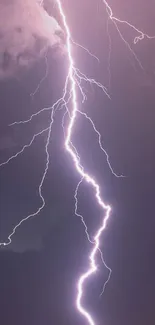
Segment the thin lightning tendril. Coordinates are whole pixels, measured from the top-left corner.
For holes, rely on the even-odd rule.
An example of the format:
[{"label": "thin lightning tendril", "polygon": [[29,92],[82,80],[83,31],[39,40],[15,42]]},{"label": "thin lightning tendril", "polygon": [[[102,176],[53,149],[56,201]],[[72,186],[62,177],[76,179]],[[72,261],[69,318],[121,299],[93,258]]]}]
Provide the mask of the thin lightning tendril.
[{"label": "thin lightning tendril", "polygon": [[25,149],[31,146],[36,138],[40,135],[42,134],[50,128],[46,128],[34,135],[29,143],[29,144],[24,145],[21,150],[17,152],[17,153],[13,155],[4,162],[0,163],[0,167],[1,167],[7,164],[15,158],[16,158],[25,151]]},{"label": "thin lightning tendril", "polygon": [[51,116],[50,123],[49,127],[34,135],[32,139],[28,145],[23,146],[23,148],[17,153],[11,157],[5,162],[0,164],[0,166],[8,164],[10,161],[18,156],[28,147],[30,147],[37,136],[42,134],[43,132],[48,131],[46,144],[45,148],[46,156],[46,164],[45,168],[39,187],[39,196],[41,200],[42,203],[40,207],[33,213],[21,219],[21,221],[15,226],[10,234],[9,234],[7,242],[2,242],[1,241],[0,246],[8,246],[12,241],[11,239],[12,237],[15,233],[18,227],[19,228],[20,227],[22,223],[33,217],[34,217],[39,214],[42,209],[44,208],[45,204],[45,200],[42,194],[42,187],[44,183],[45,178],[48,170],[49,164],[49,153],[48,148],[51,136],[53,121],[54,123],[54,114],[57,107],[58,104],[59,106],[59,99],[53,106],[51,112]]},{"label": "thin lightning tendril", "polygon": [[99,131],[97,130],[95,125],[91,118],[84,112],[83,112],[78,109],[77,108],[77,112],[84,116],[90,123],[92,125],[93,129],[97,135],[98,137],[98,143],[101,150],[105,154],[108,165],[110,170],[115,177],[123,177],[125,176],[116,174],[112,167],[110,162],[108,153],[107,152],[103,147],[101,141],[102,143],[101,139],[101,135]]},{"label": "thin lightning tendril", "polygon": [[119,23],[121,24],[125,24],[135,31],[135,32],[139,34],[139,36],[136,36],[133,41],[134,41],[134,45],[135,44],[139,41],[143,40],[144,38],[153,39],[155,38],[155,36],[150,36],[137,28],[132,24],[127,21],[123,20],[120,19],[114,16],[113,13],[112,8],[111,8],[106,0],[102,0],[103,4],[104,3],[106,7],[106,9],[110,19],[114,22],[115,22],[115,24]]},{"label": "thin lightning tendril", "polygon": [[44,56],[45,62],[45,74],[40,81],[36,88],[30,95],[32,99],[33,99],[35,95],[38,91],[42,84],[44,82],[48,75],[48,64],[47,53],[45,53],[45,58]]},{"label": "thin lightning tendril", "polygon": [[113,22],[115,26],[117,31],[118,31],[120,37],[125,44],[136,60],[141,68],[142,69],[144,70],[143,66],[136,54],[130,45],[125,39],[122,34],[118,26],[118,24],[124,24],[126,25],[137,33],[139,35],[134,37],[133,42],[136,45],[140,40],[141,42],[144,38],[151,39],[155,39],[155,36],[150,36],[134,26],[134,25],[125,20],[122,20],[114,16],[112,9],[106,0],[101,0],[104,5],[105,5],[106,9],[109,19]]},{"label": "thin lightning tendril", "polygon": [[70,39],[72,42],[72,43],[85,51],[92,57],[96,60],[97,60],[98,63],[100,63],[100,61],[98,57],[94,54],[89,51],[91,50],[89,50],[80,44],[76,42],[75,41]]},{"label": "thin lightning tendril", "polygon": [[[111,275],[112,270],[108,267],[103,258],[103,255],[100,249],[100,242],[101,236],[107,225],[110,216],[111,206],[106,204],[101,197],[99,184],[96,181],[91,175],[87,173],[81,163],[79,154],[72,142],[72,135],[78,113],[89,121],[95,133],[98,137],[99,148],[102,150],[106,157],[108,165],[113,175],[117,177],[125,177],[122,175],[117,175],[114,171],[109,160],[109,156],[103,147],[101,141],[101,135],[90,117],[78,108],[77,97],[77,91],[79,90],[82,97],[82,105],[87,98],[82,86],[83,82],[87,82],[100,88],[106,95],[110,99],[107,89],[104,85],[92,78],[89,78],[76,67],[75,68],[72,52],[72,43],[84,50],[99,63],[99,59],[86,48],[83,46],[73,41],[64,11],[60,0],[55,0],[63,23],[66,35],[66,42],[68,59],[69,65],[68,70],[68,74],[66,79],[62,97],[56,101],[52,107],[46,107],[33,114],[27,119],[23,121],[16,121],[10,124],[9,126],[29,123],[37,116],[46,111],[50,111],[50,121],[48,127],[37,133],[33,136],[30,142],[22,147],[22,149],[8,159],[7,161],[0,163],[0,167],[6,165],[23,153],[25,149],[31,146],[36,138],[46,132],[47,132],[47,138],[45,147],[46,159],[45,168],[38,188],[41,205],[36,211],[23,218],[13,229],[11,233],[9,234],[7,242],[1,242],[0,246],[6,246],[12,243],[12,237],[23,222],[39,214],[45,205],[45,200],[42,193],[44,182],[48,171],[50,160],[49,147],[54,119],[54,116],[58,109],[66,108],[63,116],[62,123],[65,141],[65,148],[71,157],[74,164],[75,168],[80,176],[80,180],[75,190],[74,196],[75,202],[75,215],[79,217],[83,224],[87,238],[93,247],[88,258],[89,260],[89,268],[82,274],[77,282],[77,289],[76,306],[81,315],[83,315],[87,321],[89,325],[96,325],[96,323],[91,315],[83,306],[82,301],[85,282],[90,276],[97,272],[98,268],[96,262],[96,257],[98,252],[100,253],[103,264],[109,272],[108,278],[104,284],[101,294],[103,293]],[[91,185],[94,191],[97,202],[103,211],[104,215],[101,226],[97,231],[93,238],[91,238],[88,232],[88,228],[83,217],[78,211],[78,191],[83,181],[85,181]],[[143,32],[127,21],[121,20],[114,16],[111,8],[106,0],[102,0],[102,2],[105,6],[108,17],[108,23],[111,20],[116,28],[122,40],[133,55],[141,68],[143,69],[142,64],[130,45],[123,36],[119,28],[119,24],[125,24],[132,29],[139,35],[133,39],[134,44],[146,38],[154,40],[155,36],[150,36]],[[45,57],[46,61],[46,70],[45,75],[41,80],[36,89],[31,95],[34,96],[38,90],[41,84],[47,76],[48,72],[47,57]],[[110,69],[111,39],[108,29],[109,42],[109,56],[108,61],[109,85],[110,87]],[[69,122],[67,129],[65,129],[65,118],[67,115]],[[67,106],[71,103],[71,110]],[[44,3],[41,0],[41,5]]]}]

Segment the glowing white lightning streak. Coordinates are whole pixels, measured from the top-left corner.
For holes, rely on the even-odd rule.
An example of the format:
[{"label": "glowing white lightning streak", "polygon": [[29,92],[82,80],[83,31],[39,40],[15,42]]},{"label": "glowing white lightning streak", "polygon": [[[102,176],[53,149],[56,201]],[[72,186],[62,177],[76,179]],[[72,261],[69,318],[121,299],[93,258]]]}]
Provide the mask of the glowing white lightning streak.
[{"label": "glowing white lightning streak", "polygon": [[77,104],[76,83],[74,76],[75,69],[71,50],[71,36],[69,28],[67,24],[66,18],[60,1],[56,0],[58,5],[59,11],[61,15],[66,32],[67,37],[66,44],[67,42],[67,47],[69,63],[69,71],[68,75],[71,83],[72,103],[72,111],[70,114],[70,121],[68,126],[66,138],[65,143],[66,150],[68,151],[72,158],[74,162],[76,168],[79,174],[89,183],[93,186],[98,203],[106,213],[101,226],[94,237],[94,246],[91,252],[89,257],[90,261],[90,266],[87,272],[81,275],[77,285],[78,289],[76,304],[78,309],[82,315],[86,318],[90,325],[96,325],[92,317],[82,305],[81,301],[83,294],[83,285],[86,279],[92,275],[97,269],[95,258],[97,253],[100,246],[100,237],[103,231],[106,227],[110,215],[111,207],[105,204],[100,195],[100,187],[92,177],[84,171],[80,164],[79,160],[74,150],[72,149],[71,140],[72,133],[76,117],[78,110]]},{"label": "glowing white lightning streak", "polygon": [[[94,179],[94,178],[87,174],[81,166],[79,161],[79,157],[77,157],[76,152],[73,150],[71,140],[72,133],[78,110],[76,88],[77,84],[74,71],[75,73],[74,63],[71,50],[71,36],[70,32],[62,6],[60,0],[56,0],[63,22],[66,31],[67,39],[67,47],[69,63],[69,71],[68,75],[71,83],[72,101],[72,111],[70,114],[70,122],[68,126],[66,139],[65,144],[66,149],[71,156],[74,162],[76,168],[78,172],[82,177],[84,179],[94,187],[96,196],[98,203],[106,213],[101,226],[94,237],[94,246],[89,256],[90,264],[89,269],[85,273],[81,275],[77,283],[78,291],[76,302],[77,307],[79,311],[87,320],[90,325],[96,325],[91,315],[83,306],[81,301],[83,296],[83,286],[85,281],[97,270],[97,266],[95,260],[96,255],[100,246],[100,238],[107,224],[110,215],[111,207],[105,204],[100,195],[100,188],[98,184]],[[139,40],[141,40],[145,37],[152,38],[137,29],[132,25],[124,21],[122,21],[114,17],[111,9],[107,2],[103,0],[107,10],[109,17],[114,23],[122,39],[131,51],[141,67],[143,68],[141,63],[134,52],[131,48],[129,44],[125,41],[118,27],[116,22],[126,23],[140,34],[140,36],[135,37],[134,41],[135,45]],[[77,215],[77,191],[80,184],[79,183],[75,193],[75,198],[76,200],[75,211]],[[85,223],[82,217],[79,215],[84,223],[85,229],[88,239],[89,237]],[[81,75],[81,80],[83,77]]]}]

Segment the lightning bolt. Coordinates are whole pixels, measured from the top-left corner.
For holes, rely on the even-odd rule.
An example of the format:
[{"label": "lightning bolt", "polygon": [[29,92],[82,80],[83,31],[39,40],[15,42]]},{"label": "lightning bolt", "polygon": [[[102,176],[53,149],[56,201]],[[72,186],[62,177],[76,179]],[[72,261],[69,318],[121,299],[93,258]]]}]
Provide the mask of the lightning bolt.
[{"label": "lightning bolt", "polygon": [[[71,85],[72,103],[72,111],[70,115],[70,121],[68,126],[66,138],[65,142],[65,146],[73,161],[76,169],[83,179],[90,184],[94,189],[96,198],[99,204],[105,213],[102,224],[95,235],[93,240],[94,246],[89,256],[90,263],[87,271],[83,274],[81,276],[77,284],[78,293],[77,295],[76,304],[79,311],[87,320],[90,325],[96,325],[92,317],[88,311],[83,307],[81,302],[83,294],[83,289],[84,283],[91,275],[97,271],[97,267],[95,259],[97,253],[100,247],[100,238],[103,232],[106,227],[108,220],[110,216],[111,208],[110,206],[105,204],[101,197],[100,192],[100,188],[98,184],[93,177],[84,171],[83,167],[81,167],[80,163],[79,158],[76,153],[73,149],[71,143],[72,132],[74,127],[78,110],[77,97],[76,86],[77,88],[75,77],[74,78],[75,72],[74,62],[73,60],[71,48],[71,36],[69,28],[67,24],[66,17],[63,10],[60,0],[57,0],[59,11],[61,15],[66,32],[67,38],[67,48],[69,63],[69,70],[68,77],[70,81]],[[85,225],[86,232],[88,237],[87,227]],[[76,203],[77,205],[77,200]]]},{"label": "lightning bolt", "polygon": [[[70,155],[74,163],[75,167],[77,171],[81,176],[81,180],[78,185],[75,192],[75,214],[80,217],[84,225],[86,234],[89,241],[90,241],[88,232],[87,227],[81,215],[77,214],[77,194],[80,184],[84,180],[90,184],[94,189],[95,195],[98,203],[101,207],[105,215],[101,225],[97,231],[93,239],[93,248],[89,256],[89,266],[85,273],[81,275],[77,283],[77,292],[76,304],[77,308],[81,314],[85,317],[90,325],[95,325],[95,322],[90,313],[83,307],[82,302],[83,293],[85,281],[94,273],[97,271],[96,258],[97,253],[100,248],[100,239],[103,232],[106,228],[110,215],[111,210],[111,206],[106,204],[101,197],[100,193],[100,189],[99,185],[91,175],[84,171],[84,168],[80,164],[79,156],[77,155],[75,150],[73,149],[71,139],[73,130],[78,112],[77,95],[76,89],[77,85],[75,77],[75,70],[74,61],[72,56],[71,45],[71,35],[69,27],[66,20],[66,17],[63,10],[62,5],[60,0],[56,0],[59,10],[60,14],[62,18],[66,33],[67,37],[67,48],[69,63],[69,71],[68,76],[70,80],[71,85],[72,103],[72,111],[70,115],[70,121],[68,126],[65,144],[66,149]],[[105,4],[108,15],[115,25],[122,39],[131,51],[141,67],[143,67],[141,63],[134,52],[130,46],[125,40],[122,35],[117,25],[117,22],[121,23],[125,23],[136,31],[140,35],[135,37],[134,44],[141,40],[145,37],[149,38],[153,38],[155,37],[150,37],[139,30],[129,23],[124,21],[122,21],[113,16],[112,10],[105,0],[102,2]],[[94,130],[98,133],[99,137],[99,142],[101,149],[100,135],[97,131],[92,120],[84,113],[86,118],[90,120],[93,126]],[[105,287],[111,276],[111,270],[110,268],[109,276],[103,288],[103,292]],[[86,76],[82,74],[81,79],[83,78],[87,80]]]},{"label": "lightning bolt", "polygon": [[[109,271],[109,276],[103,287],[103,291],[111,276],[111,270],[104,261],[100,247],[101,236],[106,228],[111,212],[111,206],[105,203],[100,194],[100,187],[95,178],[86,172],[84,167],[81,164],[80,157],[72,142],[72,136],[78,113],[89,121],[95,133],[98,137],[99,146],[106,156],[108,165],[113,175],[117,177],[123,177],[123,175],[117,175],[114,171],[111,165],[109,156],[104,148],[103,148],[100,134],[91,118],[84,112],[79,109],[77,97],[78,91],[79,89],[82,96],[82,104],[87,99],[82,87],[82,82],[87,82],[98,87],[110,98],[107,89],[99,82],[92,78],[89,78],[78,69],[75,65],[72,53],[72,44],[79,46],[95,59],[99,62],[99,59],[87,49],[79,44],[73,41],[64,11],[60,0],[55,0],[63,23],[66,35],[66,43],[68,59],[68,73],[66,79],[62,97],[55,102],[52,107],[46,107],[31,115],[27,120],[21,121],[16,121],[10,124],[10,126],[15,125],[30,123],[32,119],[46,111],[50,111],[50,121],[48,127],[35,134],[28,144],[24,145],[22,149],[12,156],[6,161],[1,163],[0,167],[6,165],[23,153],[23,151],[30,147],[37,137],[43,133],[47,133],[47,138],[45,147],[46,161],[45,167],[38,190],[41,202],[40,207],[33,213],[25,217],[15,226],[10,234],[9,234],[7,242],[1,242],[0,246],[5,246],[11,244],[13,236],[22,223],[35,216],[38,215],[45,205],[45,200],[42,193],[44,183],[49,167],[49,147],[54,119],[57,110],[65,108],[65,112],[63,117],[62,124],[65,139],[64,143],[65,147],[73,162],[76,170],[80,176],[80,180],[76,188],[74,196],[75,200],[75,215],[80,217],[85,229],[86,236],[93,247],[88,257],[89,264],[87,269],[80,277],[77,282],[77,289],[76,306],[81,315],[83,315],[89,325],[97,325],[89,312],[83,306],[82,301],[85,283],[91,275],[97,272],[96,255],[100,252],[103,263]],[[101,224],[94,236],[93,239],[90,239],[87,226],[82,215],[78,213],[78,193],[80,186],[83,181],[87,181],[94,190],[94,194],[98,204],[101,208],[103,212],[103,219]],[[130,45],[123,36],[120,30],[119,25],[125,24],[136,32],[137,36],[133,40],[134,45],[145,38],[151,39],[155,38],[155,36],[150,36],[143,32],[127,21],[121,20],[114,16],[112,10],[107,1],[102,0],[108,15],[108,19],[112,21],[116,28],[122,40],[131,52],[143,70],[142,64]],[[46,63],[46,72],[32,96],[34,96],[47,75],[48,71],[47,60]],[[109,78],[110,76],[110,64],[111,42],[108,30],[109,42],[109,60],[108,64]],[[65,118],[67,115],[69,122],[66,128],[65,126]],[[71,102],[71,109],[67,108]],[[40,1],[42,6],[43,1]]]}]

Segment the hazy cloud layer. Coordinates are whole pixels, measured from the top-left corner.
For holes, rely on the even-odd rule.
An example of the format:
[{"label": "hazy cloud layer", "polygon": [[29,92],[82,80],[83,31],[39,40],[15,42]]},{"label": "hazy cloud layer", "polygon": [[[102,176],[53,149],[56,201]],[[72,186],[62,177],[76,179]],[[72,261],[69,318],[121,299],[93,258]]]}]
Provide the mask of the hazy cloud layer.
[{"label": "hazy cloud layer", "polygon": [[48,14],[40,4],[38,0],[0,0],[0,79],[12,76],[18,71],[20,67],[30,66],[33,62],[45,53],[48,47],[56,47],[62,45],[62,32],[61,28],[55,18],[48,15]]}]

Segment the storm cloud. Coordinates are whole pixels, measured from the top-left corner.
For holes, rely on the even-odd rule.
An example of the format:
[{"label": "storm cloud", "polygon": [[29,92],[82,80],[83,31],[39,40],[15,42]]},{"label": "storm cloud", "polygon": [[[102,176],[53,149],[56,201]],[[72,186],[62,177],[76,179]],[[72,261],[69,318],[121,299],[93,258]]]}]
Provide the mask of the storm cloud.
[{"label": "storm cloud", "polygon": [[62,47],[63,41],[63,31],[55,18],[49,15],[45,9],[41,6],[39,1],[35,0],[0,0],[0,79],[10,77],[16,74],[20,68],[31,66],[31,64],[44,55],[49,47],[54,49]]}]

